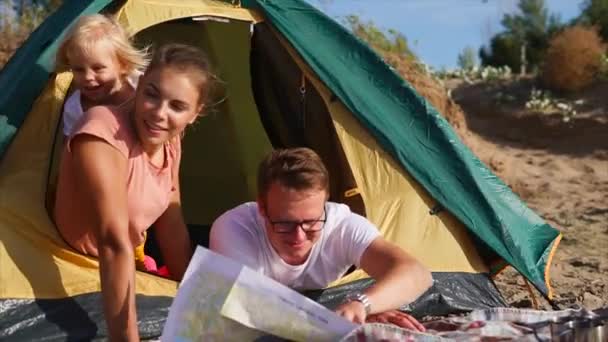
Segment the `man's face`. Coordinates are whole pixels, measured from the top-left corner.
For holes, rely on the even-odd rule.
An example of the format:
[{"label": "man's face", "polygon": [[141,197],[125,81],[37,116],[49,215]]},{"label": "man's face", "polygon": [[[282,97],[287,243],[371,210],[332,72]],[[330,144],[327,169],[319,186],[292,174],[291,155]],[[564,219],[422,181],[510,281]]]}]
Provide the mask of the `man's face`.
[{"label": "man's face", "polygon": [[[293,265],[303,264],[307,259],[313,246],[321,235],[326,215],[325,211],[326,191],[319,189],[312,189],[300,191],[287,188],[278,183],[273,183],[268,192],[265,199],[257,199],[260,212],[265,219],[265,223],[268,236],[273,248],[286,263]],[[290,230],[284,229],[290,226],[294,228]]]}]

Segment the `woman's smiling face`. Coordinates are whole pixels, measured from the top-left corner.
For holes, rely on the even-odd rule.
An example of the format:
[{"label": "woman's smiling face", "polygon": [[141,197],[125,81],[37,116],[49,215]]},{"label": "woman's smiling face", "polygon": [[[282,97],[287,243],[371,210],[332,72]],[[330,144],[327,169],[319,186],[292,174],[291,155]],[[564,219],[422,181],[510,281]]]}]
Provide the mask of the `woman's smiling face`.
[{"label": "woman's smiling face", "polygon": [[200,92],[188,73],[169,66],[149,70],[140,80],[136,95],[134,119],[138,136],[146,152],[154,151],[159,148],[166,142],[183,132],[187,125],[194,122],[204,106],[200,102],[201,96]]}]

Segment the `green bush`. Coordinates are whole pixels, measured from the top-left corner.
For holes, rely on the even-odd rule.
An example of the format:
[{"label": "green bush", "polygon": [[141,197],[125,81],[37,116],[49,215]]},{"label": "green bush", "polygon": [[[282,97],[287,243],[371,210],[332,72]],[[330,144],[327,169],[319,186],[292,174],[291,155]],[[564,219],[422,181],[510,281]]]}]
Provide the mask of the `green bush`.
[{"label": "green bush", "polygon": [[552,38],[546,56],[545,62],[542,70],[541,79],[546,87],[558,91],[574,92],[580,90],[592,83],[601,70],[603,62],[602,58],[605,48],[596,28],[585,27],[581,26],[574,26],[561,32]]}]

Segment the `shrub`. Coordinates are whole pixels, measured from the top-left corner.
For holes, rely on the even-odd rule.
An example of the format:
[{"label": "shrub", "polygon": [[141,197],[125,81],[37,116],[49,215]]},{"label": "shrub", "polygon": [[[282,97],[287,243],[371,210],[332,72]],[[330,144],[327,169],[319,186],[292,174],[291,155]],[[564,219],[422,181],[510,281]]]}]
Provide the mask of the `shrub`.
[{"label": "shrub", "polygon": [[486,81],[490,82],[500,80],[510,79],[512,76],[512,71],[507,65],[501,67],[485,66],[480,67],[478,66],[468,69],[454,69],[450,70],[444,69],[437,71],[433,71],[435,77],[441,80],[450,79],[461,79],[468,83],[472,83],[476,81]]},{"label": "shrub", "polygon": [[542,113],[557,113],[562,115],[562,119],[564,122],[568,122],[577,115],[575,105],[580,105],[584,102],[581,100],[573,101],[561,100],[554,98],[550,92],[533,88],[530,94],[530,98],[525,104],[525,108]]},{"label": "shrub", "polygon": [[596,28],[577,26],[573,26],[556,35],[551,41],[546,57],[541,77],[546,87],[554,90],[571,92],[580,90],[591,83],[598,74],[602,66],[602,58],[605,48],[599,35]]}]

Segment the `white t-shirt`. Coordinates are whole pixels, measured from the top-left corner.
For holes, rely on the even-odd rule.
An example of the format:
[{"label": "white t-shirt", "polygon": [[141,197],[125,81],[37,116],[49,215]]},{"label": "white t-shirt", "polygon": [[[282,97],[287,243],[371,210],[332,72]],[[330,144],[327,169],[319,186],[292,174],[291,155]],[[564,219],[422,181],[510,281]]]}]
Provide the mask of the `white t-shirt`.
[{"label": "white t-shirt", "polygon": [[242,263],[259,272],[287,286],[298,290],[317,289],[324,288],[344,274],[353,265],[359,266],[361,256],[373,240],[380,236],[377,228],[365,218],[350,211],[347,205],[327,202],[327,218],[318,241],[314,244],[308,259],[301,265],[290,265],[283,261],[273,248],[268,238],[264,223],[264,218],[259,214],[257,203],[250,202],[241,205],[225,213],[214,222],[210,235],[210,248],[215,251]]},{"label": "white t-shirt", "polygon": [[[81,100],[81,94],[80,90],[75,90],[69,97],[66,101],[64,105],[64,110],[62,115],[63,119],[63,132],[65,136],[70,136],[79,120],[83,117],[84,113]],[[142,74],[141,72],[137,71],[127,77],[128,84],[134,89],[136,89],[138,84],[139,78]]]}]

